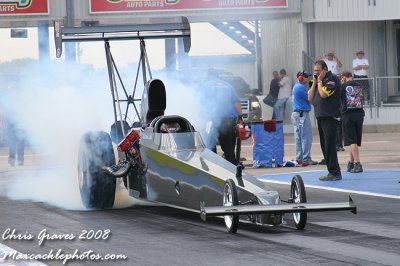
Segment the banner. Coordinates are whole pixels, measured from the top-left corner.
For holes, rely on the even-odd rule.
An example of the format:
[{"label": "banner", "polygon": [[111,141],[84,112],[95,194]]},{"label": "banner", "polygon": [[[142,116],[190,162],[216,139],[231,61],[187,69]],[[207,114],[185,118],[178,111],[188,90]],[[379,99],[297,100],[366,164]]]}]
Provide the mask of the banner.
[{"label": "banner", "polygon": [[236,9],[259,8],[287,8],[287,0],[90,0],[90,13],[126,12],[149,11],[171,11],[194,10],[202,10],[209,9],[207,10],[224,9]]},{"label": "banner", "polygon": [[5,15],[32,15],[32,14],[36,15],[41,14],[45,15],[49,14],[49,9],[48,0],[0,0],[0,16]]}]

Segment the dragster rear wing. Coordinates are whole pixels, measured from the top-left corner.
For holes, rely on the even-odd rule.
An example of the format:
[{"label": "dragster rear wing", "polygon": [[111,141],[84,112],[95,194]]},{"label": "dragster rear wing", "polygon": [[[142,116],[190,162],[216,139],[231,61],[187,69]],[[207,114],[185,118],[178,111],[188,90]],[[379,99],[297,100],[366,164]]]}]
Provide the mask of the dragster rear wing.
[{"label": "dragster rear wing", "polygon": [[123,25],[105,25],[81,27],[62,27],[60,21],[55,21],[54,26],[54,30],[56,49],[56,56],[61,58],[62,50],[62,42],[78,42],[97,41],[120,40],[149,39],[183,38],[184,48],[185,52],[189,52],[191,46],[190,31],[190,25],[188,19],[185,17],[180,17],[178,18],[170,18],[166,19],[161,22],[145,24]]}]

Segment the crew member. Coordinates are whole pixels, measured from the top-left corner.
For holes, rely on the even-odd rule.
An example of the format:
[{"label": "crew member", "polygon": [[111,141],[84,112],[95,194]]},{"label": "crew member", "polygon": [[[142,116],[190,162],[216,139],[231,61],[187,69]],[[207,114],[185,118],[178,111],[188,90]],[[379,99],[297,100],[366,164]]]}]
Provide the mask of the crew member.
[{"label": "crew member", "polygon": [[362,130],[365,113],[363,107],[364,98],[361,85],[353,80],[352,73],[349,71],[344,71],[341,76],[342,87],[341,91],[343,124],[344,142],[344,146],[350,146],[350,160],[347,166],[347,171],[353,173],[359,173],[364,171],[360,162],[359,150],[358,147],[361,146],[362,134]]},{"label": "crew member", "polygon": [[341,116],[340,83],[339,79],[329,71],[325,61],[321,60],[314,63],[314,80],[308,94],[308,98],[315,108],[315,115],[317,119],[318,128],[319,132],[321,149],[327,164],[328,175],[318,178],[322,181],[329,181],[340,180],[342,179],[340,166],[339,166],[336,147],[336,134]]},{"label": "crew member", "polygon": [[312,128],[309,113],[311,110],[311,105],[308,99],[308,92],[309,74],[304,71],[298,72],[297,76],[298,82],[296,82],[293,88],[293,112],[291,116],[292,123],[294,127],[295,148],[296,152],[296,160],[298,164],[302,166],[313,165],[318,164],[311,159],[311,148],[313,136],[312,133]]},{"label": "crew member", "polygon": [[212,122],[212,126],[209,131],[208,138],[206,142],[207,147],[216,153],[216,141],[218,141],[224,154],[224,158],[236,166],[238,163],[235,158],[236,127],[238,122],[242,122],[242,111],[239,97],[233,87],[228,83],[220,79],[217,71],[213,69],[210,69],[207,74],[207,82],[201,86],[200,92],[201,90],[203,97],[202,103],[204,108],[204,113],[208,114]]}]

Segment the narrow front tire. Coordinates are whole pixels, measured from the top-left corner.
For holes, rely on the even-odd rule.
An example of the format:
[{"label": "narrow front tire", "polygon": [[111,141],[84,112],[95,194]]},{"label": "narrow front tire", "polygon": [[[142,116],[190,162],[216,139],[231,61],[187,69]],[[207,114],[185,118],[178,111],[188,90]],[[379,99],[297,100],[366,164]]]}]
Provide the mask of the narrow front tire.
[{"label": "narrow front tire", "polygon": [[[236,185],[232,179],[229,179],[225,181],[225,182],[223,190],[223,206],[236,206],[239,204]],[[236,233],[238,228],[239,220],[239,216],[238,214],[234,214],[232,215],[225,215],[224,218],[225,224],[228,232],[231,233]]]},{"label": "narrow front tire", "polygon": [[[292,178],[291,187],[291,191],[290,193],[293,203],[306,203],[307,201],[306,197],[306,193],[303,180],[302,179],[300,175],[296,175]],[[307,221],[307,213],[305,212],[296,212],[298,213],[293,213],[293,217],[294,223],[297,229],[302,230],[304,229]]]}]

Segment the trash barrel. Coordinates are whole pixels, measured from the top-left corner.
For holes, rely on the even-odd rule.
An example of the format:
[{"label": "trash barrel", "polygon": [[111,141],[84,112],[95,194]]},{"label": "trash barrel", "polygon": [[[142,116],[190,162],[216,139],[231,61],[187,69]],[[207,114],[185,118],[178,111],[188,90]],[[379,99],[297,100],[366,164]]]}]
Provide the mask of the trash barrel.
[{"label": "trash barrel", "polygon": [[283,165],[284,153],[284,144],[283,123],[279,121],[273,120],[267,120],[265,121],[252,123],[251,130],[252,130],[253,146],[253,168],[268,167],[273,167],[273,161],[275,161],[275,166],[279,167]]}]

